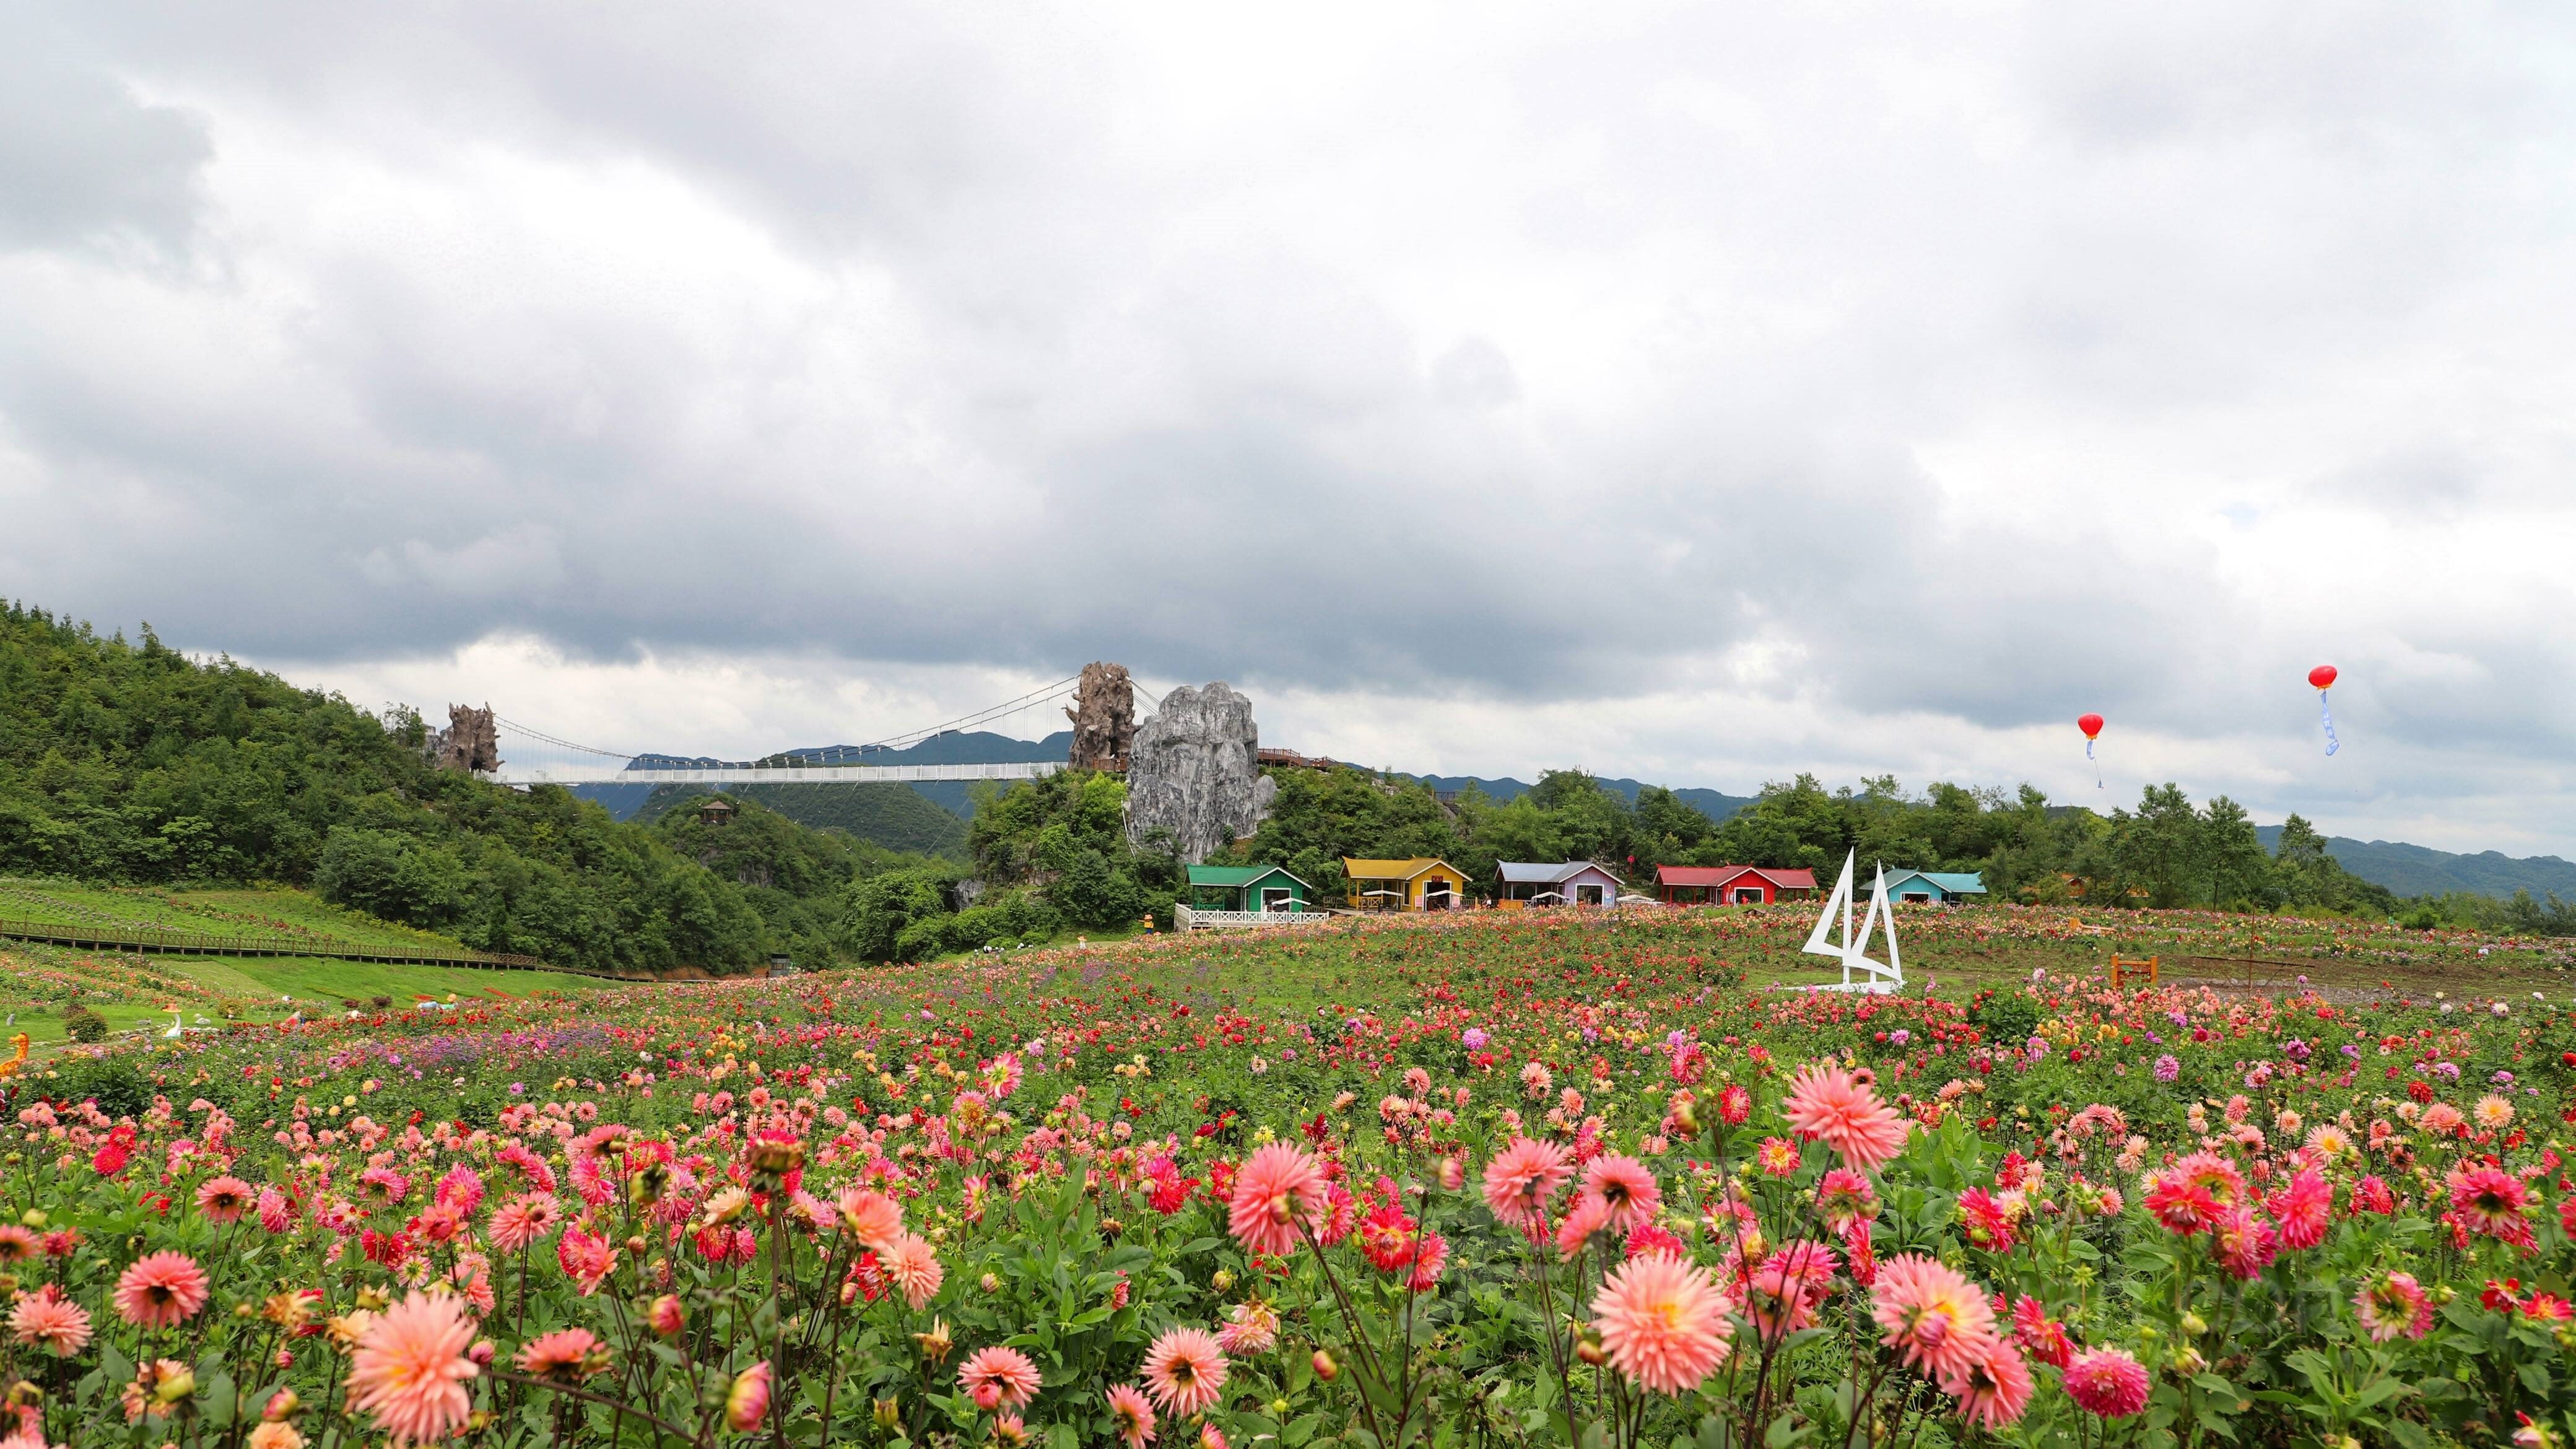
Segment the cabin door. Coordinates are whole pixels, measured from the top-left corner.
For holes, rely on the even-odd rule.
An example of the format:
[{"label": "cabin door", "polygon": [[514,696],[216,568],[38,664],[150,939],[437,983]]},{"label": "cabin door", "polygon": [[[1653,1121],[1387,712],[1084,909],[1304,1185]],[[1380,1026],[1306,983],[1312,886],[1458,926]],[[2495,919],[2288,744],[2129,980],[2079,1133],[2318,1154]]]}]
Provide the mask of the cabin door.
[{"label": "cabin door", "polygon": [[1278,912],[1290,909],[1292,894],[1290,889],[1283,887],[1268,887],[1261,890],[1261,910],[1265,912]]},{"label": "cabin door", "polygon": [[1432,881],[1425,884],[1422,891],[1422,909],[1426,911],[1442,911],[1450,908],[1451,901],[1448,883],[1444,881]]}]

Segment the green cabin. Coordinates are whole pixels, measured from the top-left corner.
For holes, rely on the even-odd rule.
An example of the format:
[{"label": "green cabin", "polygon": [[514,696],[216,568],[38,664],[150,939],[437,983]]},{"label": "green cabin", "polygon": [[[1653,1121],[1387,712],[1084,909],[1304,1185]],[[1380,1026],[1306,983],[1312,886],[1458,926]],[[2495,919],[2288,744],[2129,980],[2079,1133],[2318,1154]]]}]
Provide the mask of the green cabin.
[{"label": "green cabin", "polygon": [[1193,865],[1186,867],[1192,909],[1197,910],[1301,913],[1309,909],[1310,888],[1303,881],[1276,865],[1237,867]]}]

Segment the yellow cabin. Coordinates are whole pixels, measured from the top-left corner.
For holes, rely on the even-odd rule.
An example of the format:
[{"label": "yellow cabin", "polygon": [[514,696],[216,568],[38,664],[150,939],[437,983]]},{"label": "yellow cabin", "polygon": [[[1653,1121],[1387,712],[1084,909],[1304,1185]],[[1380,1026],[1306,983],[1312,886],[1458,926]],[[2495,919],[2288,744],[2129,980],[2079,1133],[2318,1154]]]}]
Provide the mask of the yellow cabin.
[{"label": "yellow cabin", "polygon": [[1445,862],[1431,857],[1391,860],[1343,858],[1342,865],[1347,881],[1348,904],[1356,910],[1423,911],[1458,909],[1465,905],[1463,874]]}]

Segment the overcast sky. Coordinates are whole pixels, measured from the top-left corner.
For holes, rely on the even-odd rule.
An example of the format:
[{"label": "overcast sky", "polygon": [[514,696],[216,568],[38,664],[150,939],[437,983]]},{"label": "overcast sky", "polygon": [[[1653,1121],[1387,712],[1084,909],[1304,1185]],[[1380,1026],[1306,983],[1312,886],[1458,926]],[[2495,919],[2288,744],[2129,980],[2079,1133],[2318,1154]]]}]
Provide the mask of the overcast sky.
[{"label": "overcast sky", "polygon": [[[1530,776],[1552,764],[1742,792],[1794,772],[2046,787],[2057,799],[2127,803],[2151,779],[2361,836],[2576,856],[2576,11],[2562,4],[1359,6],[0,3],[0,592],[382,702],[471,701],[586,743],[726,755],[878,737],[1118,659],[1156,687],[1224,677],[1254,695],[1266,742],[1408,769]],[[2304,672],[2339,665],[2332,760]],[[2073,718],[2108,715],[2098,793]]]}]

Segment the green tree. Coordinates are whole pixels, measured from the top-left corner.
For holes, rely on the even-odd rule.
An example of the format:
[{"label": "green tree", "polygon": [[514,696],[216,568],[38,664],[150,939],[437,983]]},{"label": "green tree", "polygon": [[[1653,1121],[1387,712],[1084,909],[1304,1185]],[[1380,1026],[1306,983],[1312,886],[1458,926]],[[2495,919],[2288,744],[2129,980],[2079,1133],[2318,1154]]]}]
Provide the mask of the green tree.
[{"label": "green tree", "polygon": [[2201,872],[2201,822],[2184,791],[2176,783],[2145,787],[2137,813],[2114,810],[2109,853],[2117,887],[2145,889],[2151,904],[2164,909],[2188,902]]},{"label": "green tree", "polygon": [[2208,899],[2213,908],[2239,903],[2268,904],[2273,888],[2269,867],[2272,859],[2262,848],[2256,829],[2242,806],[2223,794],[2212,798],[2199,815],[2198,864],[2208,880]]}]

